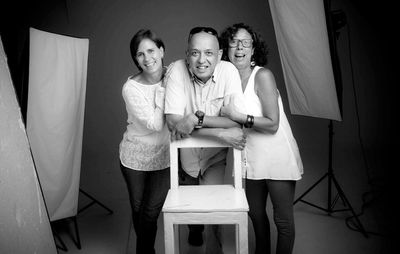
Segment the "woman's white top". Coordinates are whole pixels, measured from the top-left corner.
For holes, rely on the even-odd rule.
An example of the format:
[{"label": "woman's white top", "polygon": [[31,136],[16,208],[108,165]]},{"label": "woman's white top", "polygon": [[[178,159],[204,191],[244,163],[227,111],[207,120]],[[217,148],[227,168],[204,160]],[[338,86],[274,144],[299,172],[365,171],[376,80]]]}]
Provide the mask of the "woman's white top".
[{"label": "woman's white top", "polygon": [[[243,165],[245,177],[249,179],[262,179],[285,180],[300,180],[303,173],[303,167],[298,147],[285,114],[281,98],[278,90],[279,120],[279,127],[276,133],[264,133],[258,132],[251,128],[245,129],[247,132],[247,139],[246,146],[243,152]],[[246,87],[244,93],[246,105],[249,114],[258,117],[263,116],[262,111],[262,106],[259,98],[255,92],[254,85],[256,72],[263,67],[256,66],[253,70],[250,76]]]},{"label": "woman's white top", "polygon": [[136,170],[145,171],[151,171],[163,169],[169,167],[170,160],[169,155],[169,145],[170,135],[165,121],[164,110],[164,106],[165,88],[161,87],[161,82],[151,85],[145,85],[137,82],[129,77],[122,89],[122,95],[125,102],[128,117],[127,121],[128,125],[119,147],[120,161],[125,167]]}]

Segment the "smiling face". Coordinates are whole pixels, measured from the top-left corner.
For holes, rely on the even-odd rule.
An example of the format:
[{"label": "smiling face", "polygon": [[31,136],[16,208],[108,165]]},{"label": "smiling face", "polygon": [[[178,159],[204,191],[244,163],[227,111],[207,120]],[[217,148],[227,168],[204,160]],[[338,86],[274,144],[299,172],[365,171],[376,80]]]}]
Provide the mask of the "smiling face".
[{"label": "smiling face", "polygon": [[219,44],[217,38],[213,35],[209,34],[205,32],[200,32],[192,36],[190,40],[187,52],[187,60],[190,71],[205,83],[212,76],[214,71],[217,64],[220,60],[222,55],[222,50],[219,49]]},{"label": "smiling face", "polygon": [[148,74],[153,73],[160,70],[162,67],[162,60],[164,56],[164,51],[163,47],[158,48],[156,44],[152,40],[145,38],[140,43],[137,50],[136,55],[136,59],[140,67],[142,68],[143,72],[150,73]]},{"label": "smiling face", "polygon": [[229,47],[228,52],[228,57],[231,62],[235,65],[237,69],[241,69],[250,67],[251,65],[251,58],[254,53],[254,49],[251,43],[249,47],[244,47],[243,42],[244,44],[243,40],[252,40],[252,37],[250,33],[246,30],[242,28],[237,31],[237,32],[230,41],[230,43],[233,41],[237,41],[236,46],[234,47]]}]

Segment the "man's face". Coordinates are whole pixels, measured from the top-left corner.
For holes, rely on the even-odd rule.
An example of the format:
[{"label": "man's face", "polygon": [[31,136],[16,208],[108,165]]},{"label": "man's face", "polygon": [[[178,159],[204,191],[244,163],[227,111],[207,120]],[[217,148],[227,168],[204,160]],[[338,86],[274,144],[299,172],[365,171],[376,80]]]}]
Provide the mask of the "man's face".
[{"label": "man's face", "polygon": [[212,76],[214,71],[217,64],[220,60],[222,55],[222,50],[219,49],[219,44],[217,38],[214,36],[205,32],[201,32],[193,35],[189,43],[187,53],[187,61],[191,72],[204,82],[207,82],[210,77]]}]

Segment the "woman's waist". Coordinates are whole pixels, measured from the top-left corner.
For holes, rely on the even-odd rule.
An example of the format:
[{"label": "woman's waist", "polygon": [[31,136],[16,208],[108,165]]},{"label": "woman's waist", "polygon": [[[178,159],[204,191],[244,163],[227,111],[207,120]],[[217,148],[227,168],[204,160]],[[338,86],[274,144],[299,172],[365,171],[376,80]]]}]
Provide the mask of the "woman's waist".
[{"label": "woman's waist", "polygon": [[170,134],[167,127],[166,126],[160,131],[144,131],[138,130],[136,129],[132,130],[128,128],[127,129],[123,136],[123,142],[129,142],[151,144],[169,144],[170,136]]},{"label": "woman's waist", "polygon": [[160,130],[158,130],[150,129],[145,126],[139,125],[141,124],[130,123],[129,125],[128,123],[126,130],[124,134],[125,135],[129,137],[140,137],[152,135],[154,136],[159,135],[167,135],[170,133],[166,124],[164,124],[162,129]]}]

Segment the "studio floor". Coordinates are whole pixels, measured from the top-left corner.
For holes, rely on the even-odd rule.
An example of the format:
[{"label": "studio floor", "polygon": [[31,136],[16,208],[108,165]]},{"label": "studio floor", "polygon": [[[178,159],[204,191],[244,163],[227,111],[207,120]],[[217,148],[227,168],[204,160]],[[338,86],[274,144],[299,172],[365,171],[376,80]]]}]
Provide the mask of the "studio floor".
[{"label": "studio floor", "polygon": [[[350,211],[336,212],[330,215],[321,210],[302,202],[296,202],[295,207],[296,239],[293,254],[380,254],[393,253],[390,238],[386,231],[386,212],[382,209],[384,205],[382,199],[373,193],[369,192],[371,187],[364,181],[362,171],[362,163],[353,156],[351,151],[346,151],[341,163],[336,163],[335,175],[345,194],[357,214],[361,212],[363,204],[363,198],[371,201],[362,214],[357,216],[368,233],[368,238],[358,231],[350,229],[346,224],[346,218],[352,215]],[[81,249],[77,248],[73,241],[75,235],[73,222],[69,220],[57,221],[53,229],[66,245],[67,251],[58,249],[59,253],[78,254],[116,254],[135,253],[135,234],[131,227],[130,213],[127,192],[119,168],[95,172],[86,171],[81,176],[81,188],[114,212],[112,214],[96,203],[88,207],[77,215],[77,223],[80,235]],[[306,163],[315,166],[304,174],[303,179],[297,184],[296,198],[302,194],[326,172],[325,168],[316,169],[320,162],[307,159]],[[326,178],[309,192],[303,199],[322,207],[326,207],[327,201],[328,180]],[[201,247],[190,247],[187,243],[187,230],[185,226],[180,229],[181,253],[197,254],[203,252]],[[235,253],[233,226],[224,226],[224,253]],[[155,247],[158,254],[164,254],[163,220],[161,215],[158,221],[158,230]],[[254,237],[252,231],[252,225],[249,218],[249,253],[254,253]],[[81,209],[93,201],[81,192],[79,196],[79,205]],[[274,247],[276,241],[276,232],[271,220],[272,243]],[[336,203],[335,209],[345,208],[340,198]],[[272,211],[270,200],[266,208],[271,218]],[[335,198],[337,191],[333,186],[331,195]],[[350,219],[350,228],[354,223]],[[57,245],[61,244],[57,240]]]}]

